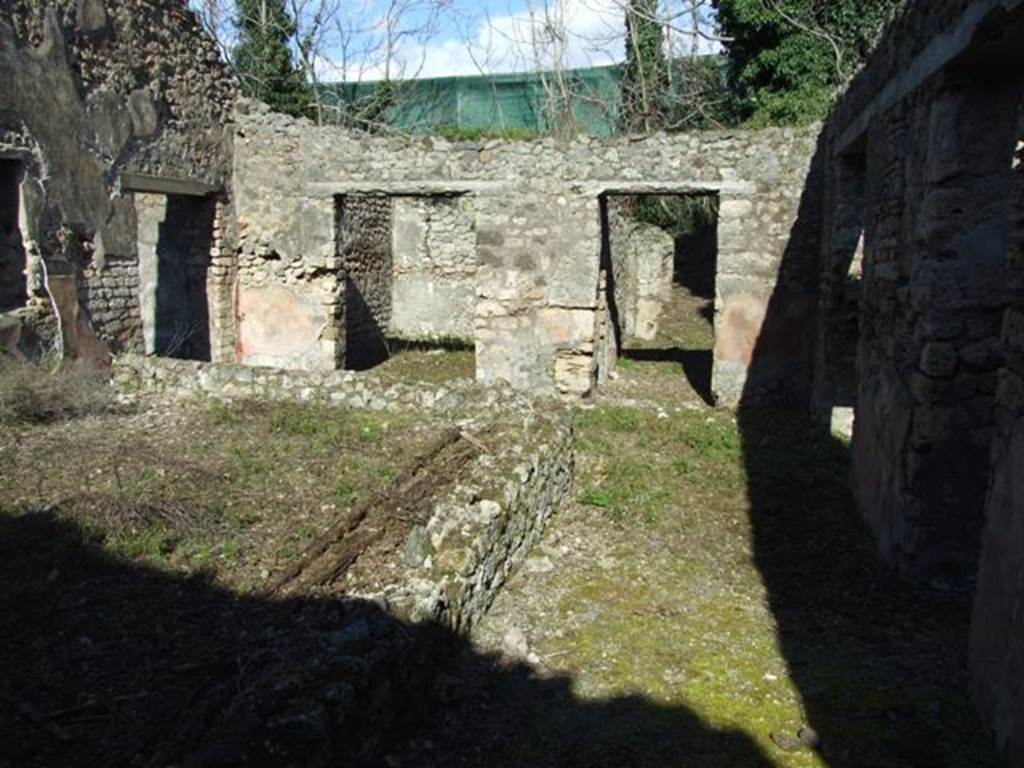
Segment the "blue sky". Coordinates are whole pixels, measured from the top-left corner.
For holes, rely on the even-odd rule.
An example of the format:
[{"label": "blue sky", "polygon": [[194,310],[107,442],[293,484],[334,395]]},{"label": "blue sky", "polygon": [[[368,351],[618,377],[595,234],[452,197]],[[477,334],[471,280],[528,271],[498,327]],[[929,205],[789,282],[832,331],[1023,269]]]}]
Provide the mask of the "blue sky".
[{"label": "blue sky", "polygon": [[[331,21],[323,26],[316,67],[320,80],[373,80],[389,75],[394,78],[451,76],[533,70],[541,68],[598,66],[622,61],[624,54],[623,0],[286,0],[287,6],[300,18],[300,26],[308,25],[316,12],[326,9]],[[218,8],[223,19],[232,15],[231,0],[191,0],[194,5]],[[688,53],[692,38],[669,30],[669,45]],[[679,13],[691,0],[663,0],[666,14]],[[710,10],[705,8],[703,28],[710,29]],[[703,40],[700,52],[710,52],[715,46]],[[678,26],[689,25],[689,15],[679,19]]]}]

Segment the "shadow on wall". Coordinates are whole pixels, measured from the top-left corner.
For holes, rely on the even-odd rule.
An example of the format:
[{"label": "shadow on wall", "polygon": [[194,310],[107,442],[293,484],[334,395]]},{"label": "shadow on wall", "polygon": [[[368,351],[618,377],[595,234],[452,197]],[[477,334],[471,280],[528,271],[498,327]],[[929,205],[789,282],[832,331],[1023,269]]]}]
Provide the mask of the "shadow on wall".
[{"label": "shadow on wall", "polygon": [[[740,405],[738,417],[747,476],[755,555],[777,626],[779,645],[804,704],[808,723],[793,723],[793,730],[808,724],[818,734],[815,749],[823,763],[833,768],[882,765],[923,766],[995,765],[993,756],[967,697],[967,639],[970,595],[955,591],[941,592],[916,589],[900,582],[882,565],[874,538],[858,514],[847,477],[835,474],[834,466],[848,466],[849,446],[831,435],[825,425],[812,436],[793,426],[806,422],[806,385],[796,400],[771,408]],[[783,275],[804,276],[802,286],[780,282],[770,300],[765,323],[749,368],[743,400],[759,404],[780,370],[776,344],[799,343],[801,349],[810,349],[811,317],[793,325],[794,290],[815,296],[825,148],[820,139],[780,271]],[[786,332],[807,334],[801,339],[784,339]],[[822,461],[831,454],[839,461]]]},{"label": "shadow on wall", "polygon": [[386,331],[379,323],[373,310],[354,281],[348,278],[345,285],[345,368],[349,370],[367,370],[383,363],[391,356]]},{"label": "shadow on wall", "polygon": [[155,353],[161,356],[206,361],[211,360],[209,304],[207,282],[216,204],[210,199],[167,195],[165,220],[160,223],[157,246],[157,283],[155,301]]},{"label": "shadow on wall", "polygon": [[[408,717],[419,715],[433,692],[480,685],[492,693],[493,710],[481,711],[471,726],[500,740],[505,701],[514,700],[529,710],[551,712],[551,766],[677,766],[679,754],[728,754],[731,760],[692,764],[753,767],[770,764],[746,735],[712,729],[687,710],[665,707],[636,696],[587,703],[576,699],[570,678],[539,678],[531,668],[471,653],[464,638],[434,626],[405,624],[368,602],[343,599],[263,599],[219,589],[207,573],[187,577],[115,559],[94,535],[52,512],[15,515],[0,512],[0,607],[7,622],[0,652],[0,721],[5,737],[0,742],[0,761],[19,766],[171,765],[283,765],[377,765],[370,753],[352,754],[356,744],[386,749],[389,712],[396,715],[390,730],[400,730]],[[393,649],[402,663],[373,664],[375,650]],[[472,656],[471,668],[444,669],[447,658]],[[482,754],[474,765],[493,765]]]}]

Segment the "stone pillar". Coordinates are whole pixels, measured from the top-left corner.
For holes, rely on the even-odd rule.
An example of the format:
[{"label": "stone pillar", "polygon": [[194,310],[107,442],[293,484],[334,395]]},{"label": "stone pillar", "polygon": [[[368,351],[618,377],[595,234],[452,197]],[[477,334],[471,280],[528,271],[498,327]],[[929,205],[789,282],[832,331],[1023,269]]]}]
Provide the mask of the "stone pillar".
[{"label": "stone pillar", "polygon": [[477,380],[487,383],[502,381],[530,391],[584,394],[593,387],[595,376],[595,337],[601,233],[598,199],[582,196],[525,196],[512,200],[497,197],[481,198],[477,205],[478,298],[475,325]]},{"label": "stone pillar", "polygon": [[767,201],[743,195],[723,194],[720,198],[718,225],[718,254],[715,293],[715,343],[713,355],[712,393],[719,406],[752,405],[774,402],[803,402],[806,397],[808,356],[807,345],[811,293],[800,278],[804,265],[790,262],[804,257],[793,250],[793,245],[783,253],[775,249],[774,242],[780,228],[791,229],[797,200]]}]

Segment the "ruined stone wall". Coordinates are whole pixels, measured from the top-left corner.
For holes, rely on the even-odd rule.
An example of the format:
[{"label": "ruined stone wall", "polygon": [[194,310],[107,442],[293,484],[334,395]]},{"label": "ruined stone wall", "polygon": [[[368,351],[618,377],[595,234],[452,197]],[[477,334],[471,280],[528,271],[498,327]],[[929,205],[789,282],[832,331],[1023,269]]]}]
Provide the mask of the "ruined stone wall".
[{"label": "ruined stone wall", "polygon": [[635,338],[653,340],[657,333],[659,316],[671,289],[675,243],[673,237],[659,227],[632,219],[624,208],[628,204],[624,198],[613,197],[607,201],[608,246],[613,278],[615,306],[619,327],[623,341]]},{"label": "ruined stone wall", "polygon": [[986,525],[978,578],[971,635],[972,693],[986,722],[991,723],[997,742],[1012,766],[1024,764],[1024,613],[1024,510],[1024,312],[1024,101],[1020,102],[1017,143],[1013,166],[1015,181],[1011,196],[1013,224],[1009,257],[1009,304],[1002,327],[1006,363],[1000,372],[997,399],[997,431],[993,442],[991,479],[986,508]]},{"label": "ruined stone wall", "polygon": [[[451,143],[434,138],[412,140],[359,136],[270,113],[247,102],[240,111],[234,146],[236,209],[244,241],[300,261],[333,248],[334,198],[368,192],[404,196],[456,194],[472,199],[477,261],[474,329],[478,378],[538,391],[588,392],[597,376],[596,350],[602,231],[599,198],[604,193],[715,192],[721,195],[714,388],[725,404],[740,400],[755,342],[761,340],[764,362],[759,379],[745,393],[751,399],[781,395],[798,401],[809,389],[810,318],[813,307],[816,234],[808,229],[808,248],[791,249],[793,229],[804,189],[818,183],[808,179],[815,131],[777,130],[650,137],[639,141],[580,139],[564,144],[551,139],[534,142]],[[782,277],[788,310],[785,321],[762,339],[761,327],[788,247],[793,268]],[[252,313],[240,312],[240,335],[255,320]],[[333,358],[324,355],[315,364],[327,367]],[[329,324],[321,311],[319,326]]]},{"label": "ruined stone wall", "polygon": [[393,241],[392,311],[389,329],[390,335],[400,339],[423,340],[439,339],[473,342],[476,295],[475,275],[477,267],[476,256],[475,218],[471,199],[447,196],[399,196],[392,200],[394,218]]},{"label": "ruined stone wall", "polygon": [[969,587],[974,581],[987,500],[987,526],[976,595],[971,657],[975,700],[1013,765],[1024,764],[1024,648],[1020,620],[1022,538],[1015,429],[1023,408],[1017,371],[1016,308],[1019,285],[1021,178],[1014,152],[1022,136],[1020,105],[1024,99],[1024,2],[1020,0],[943,0],[907,3],[863,72],[855,79],[826,126],[824,148],[829,168],[821,270],[822,286],[815,401],[822,410],[842,400],[843,300],[838,286],[851,261],[857,263],[858,231],[863,230],[863,277],[861,281],[853,457],[854,479],[860,507],[877,535],[883,555],[906,576],[935,585]]},{"label": "ruined stone wall", "polygon": [[[119,292],[131,290],[130,265],[137,257],[135,215],[130,196],[120,195],[121,174],[129,172],[196,181],[217,189],[227,186],[230,170],[230,119],[235,87],[214,46],[182,0],[12,0],[0,25],[0,153],[23,163],[31,201],[24,223],[37,252],[28,256],[30,307],[42,308],[56,302],[68,357],[103,357],[105,347],[132,348],[139,346],[141,321],[135,303]],[[50,284],[49,295],[44,295],[41,258],[45,260]]]}]

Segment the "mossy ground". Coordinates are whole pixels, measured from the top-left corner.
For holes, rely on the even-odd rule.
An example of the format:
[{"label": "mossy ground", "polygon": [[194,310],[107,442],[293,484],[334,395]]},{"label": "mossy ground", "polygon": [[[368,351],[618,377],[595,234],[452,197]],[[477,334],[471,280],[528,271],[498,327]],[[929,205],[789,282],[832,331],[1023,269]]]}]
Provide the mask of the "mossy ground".
[{"label": "mossy ground", "polygon": [[[990,753],[967,698],[965,673],[967,610],[966,595],[913,589],[888,578],[847,491],[847,447],[793,412],[740,415],[708,409],[643,410],[600,406],[577,414],[577,501],[556,516],[542,542],[475,632],[478,651],[499,655],[498,665],[526,663],[532,682],[519,688],[482,682],[466,699],[434,719],[431,750],[421,750],[401,764],[470,765],[485,754],[488,765],[902,767],[993,765]],[[787,753],[773,743],[772,734],[794,737],[803,725],[815,728],[819,746]],[[487,680],[470,665],[461,675]]]}]

